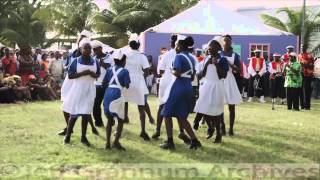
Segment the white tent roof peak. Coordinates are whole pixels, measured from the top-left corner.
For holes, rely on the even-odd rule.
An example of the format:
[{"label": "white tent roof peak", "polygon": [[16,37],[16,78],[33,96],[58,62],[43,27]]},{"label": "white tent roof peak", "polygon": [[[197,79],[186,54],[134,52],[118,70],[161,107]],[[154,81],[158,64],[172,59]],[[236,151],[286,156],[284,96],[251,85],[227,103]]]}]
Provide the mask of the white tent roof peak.
[{"label": "white tent roof peak", "polygon": [[219,5],[213,0],[201,0],[198,4],[167,20],[156,26],[151,28],[154,32],[171,33],[198,34],[219,35],[223,34],[238,35],[291,35],[291,34],[271,27],[264,24],[263,23],[227,9]]}]

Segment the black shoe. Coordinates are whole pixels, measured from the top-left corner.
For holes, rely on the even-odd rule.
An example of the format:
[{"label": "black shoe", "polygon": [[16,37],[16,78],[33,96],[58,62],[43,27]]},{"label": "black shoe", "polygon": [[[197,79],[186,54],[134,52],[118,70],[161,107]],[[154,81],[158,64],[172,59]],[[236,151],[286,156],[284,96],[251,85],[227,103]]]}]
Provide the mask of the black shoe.
[{"label": "black shoe", "polygon": [[226,130],[224,125],[222,125],[221,128],[221,135],[224,136],[226,135]]},{"label": "black shoe", "polygon": [[112,147],[120,151],[126,151],[126,149],[118,142],[116,143],[114,142]]},{"label": "black shoe", "polygon": [[207,136],[206,139],[209,139],[213,136],[215,129],[211,128],[208,128],[207,132]]},{"label": "black shoe", "polygon": [[173,142],[169,143],[170,142],[166,141],[162,144],[160,144],[160,148],[167,150],[175,150],[175,144]]},{"label": "black shoe", "polygon": [[104,127],[104,125],[102,121],[95,121],[95,126],[98,127]]},{"label": "black shoe", "polygon": [[191,149],[195,149],[195,150],[203,146],[201,144],[200,142],[200,140],[199,142],[196,138],[195,140],[192,140],[189,148]]},{"label": "black shoe", "polygon": [[87,138],[85,137],[81,137],[81,143],[89,147],[91,145]]},{"label": "black shoe", "polygon": [[64,128],[64,129],[60,131],[57,135],[61,136],[65,136],[67,133],[67,128]]},{"label": "black shoe", "polygon": [[233,129],[229,129],[229,136],[234,136],[234,132]]},{"label": "black shoe", "polygon": [[179,139],[183,140],[185,144],[190,144],[191,142],[190,138],[185,134],[184,133],[180,133],[178,136]]},{"label": "black shoe", "polygon": [[92,133],[98,136],[99,136],[99,133],[96,128],[92,128]]},{"label": "black shoe", "polygon": [[221,135],[217,135],[214,142],[215,144],[219,144],[222,143],[222,136]]},{"label": "black shoe", "polygon": [[149,135],[145,132],[141,132],[140,137],[144,139],[146,141],[150,141],[150,139]]},{"label": "black shoe", "polygon": [[70,144],[70,136],[65,136],[64,140],[64,144]]},{"label": "black shoe", "polygon": [[200,122],[198,121],[194,121],[193,125],[193,129],[198,130]]},{"label": "black shoe", "polygon": [[153,139],[158,139],[160,136],[160,132],[158,131],[156,131],[152,136]]}]

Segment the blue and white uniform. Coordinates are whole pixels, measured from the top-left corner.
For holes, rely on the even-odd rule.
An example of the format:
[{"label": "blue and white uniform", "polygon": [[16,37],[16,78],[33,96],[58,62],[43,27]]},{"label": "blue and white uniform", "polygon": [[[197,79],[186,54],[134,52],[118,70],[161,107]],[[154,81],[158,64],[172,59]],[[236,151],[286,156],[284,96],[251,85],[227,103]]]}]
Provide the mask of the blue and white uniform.
[{"label": "blue and white uniform", "polygon": [[[194,110],[194,112],[203,114],[211,116],[216,116],[221,115],[224,111],[224,81],[223,79],[219,79],[217,71],[216,65],[213,64],[209,64],[207,68],[206,76],[202,78],[200,82],[199,93],[199,97],[196,103]],[[217,60],[218,60],[218,64],[217,65],[224,69],[226,71],[228,71],[229,67],[228,62],[227,62],[226,58],[220,56]],[[212,56],[207,56],[205,60],[200,63],[198,71],[200,72],[204,70],[205,64],[211,57]]]},{"label": "blue and white uniform", "polygon": [[222,52],[221,51],[221,56],[225,57],[226,58],[228,62],[230,67],[228,71],[227,76],[224,81],[225,91],[225,102],[226,104],[235,105],[239,104],[242,102],[242,98],[238,88],[236,80],[233,74],[231,66],[234,65],[238,65],[236,66],[240,67],[240,57],[237,53],[233,52],[232,52],[231,56],[228,56]]},{"label": "blue and white uniform", "polygon": [[[82,76],[78,78],[74,79],[69,90],[64,99],[62,107],[63,111],[71,114],[72,115],[82,115],[91,114],[93,109],[94,100],[96,95],[95,84],[94,85],[95,79],[89,75],[85,75],[87,76]],[[75,60],[71,64],[68,71],[68,75],[82,72],[88,70],[95,72],[98,75],[100,75],[100,68],[97,62],[92,58],[90,58],[90,63],[85,65],[82,55]]]},{"label": "blue and white uniform", "polygon": [[195,72],[195,60],[190,56],[188,52],[182,52],[177,54],[173,62],[173,70],[177,70],[181,72],[181,77],[176,77],[172,74],[172,81],[168,86],[163,97],[163,102],[165,102],[164,106],[162,110],[161,115],[165,117],[174,117],[186,119],[193,109],[193,93],[194,95],[192,84],[191,85],[192,80],[192,76]]},{"label": "blue and white uniform", "polygon": [[[101,74],[97,79],[95,82],[95,85],[98,86],[102,86],[102,82],[106,74],[106,72],[107,70],[103,67],[100,68]],[[106,64],[109,64],[110,66],[110,67],[114,65],[114,62],[112,56],[110,54],[106,54],[106,56],[102,58],[101,57],[102,61]],[[94,56],[94,58],[97,62],[101,62],[100,61],[99,57],[98,59],[97,56]]]},{"label": "blue and white uniform", "polygon": [[104,111],[107,116],[110,116],[115,117],[119,119],[124,119],[124,110],[125,100],[123,94],[123,89],[124,87],[128,87],[130,83],[130,78],[128,70],[123,68],[119,66],[115,66],[108,68],[105,76],[103,82],[103,84],[108,84],[108,87],[105,92],[104,99]]}]

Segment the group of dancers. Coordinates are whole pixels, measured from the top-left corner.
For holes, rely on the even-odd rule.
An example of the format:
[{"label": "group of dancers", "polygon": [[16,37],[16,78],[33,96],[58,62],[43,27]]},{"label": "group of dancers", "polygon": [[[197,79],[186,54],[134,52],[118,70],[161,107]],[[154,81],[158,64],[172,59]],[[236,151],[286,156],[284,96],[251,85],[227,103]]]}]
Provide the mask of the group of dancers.
[{"label": "group of dancers", "polygon": [[[194,41],[191,36],[171,35],[171,49],[165,53],[158,65],[160,71],[159,98],[160,103],[157,114],[156,131],[151,137],[155,139],[159,138],[162,124],[164,119],[167,135],[167,140],[159,146],[164,149],[175,149],[173,138],[173,125],[172,118],[176,118],[180,129],[179,138],[192,149],[196,149],[202,146],[193,129],[197,130],[202,119],[208,126],[208,140],[216,132],[214,143],[222,143],[222,135],[226,135],[226,127],[224,121],[224,105],[228,103],[230,123],[228,134],[234,136],[235,106],[242,102],[242,97],[238,88],[237,82],[234,74],[240,73],[242,68],[239,55],[232,50],[232,39],[230,35],[216,36],[207,43],[206,56],[203,61],[198,62],[193,54],[194,48]],[[146,114],[148,115],[150,123],[154,123],[147,100],[147,96],[149,92],[145,82],[144,76],[149,73],[150,65],[146,56],[139,51],[140,43],[136,36],[129,39],[130,51],[116,50],[111,54],[102,52],[102,43],[96,40],[92,41],[83,33],[78,41],[79,48],[72,55],[70,61],[66,64],[68,72],[61,90],[62,108],[67,127],[58,134],[65,136],[64,143],[69,144],[75,123],[78,118],[82,117],[81,130],[82,128],[81,142],[90,147],[86,134],[88,122],[91,126],[94,134],[99,134],[94,125],[103,126],[100,106],[103,101],[104,113],[108,120],[106,127],[106,149],[114,148],[120,150],[125,150],[120,141],[124,123],[128,122],[128,101],[138,106],[141,128],[140,137],[147,141],[151,140],[145,129]],[[199,83],[199,97],[194,104],[194,90],[192,84],[195,78]],[[193,128],[188,120],[189,113],[196,112]],[[117,125],[114,141],[111,145],[112,126]],[[95,125],[91,116],[92,112],[95,120]],[[93,49],[94,55],[90,54]]]}]

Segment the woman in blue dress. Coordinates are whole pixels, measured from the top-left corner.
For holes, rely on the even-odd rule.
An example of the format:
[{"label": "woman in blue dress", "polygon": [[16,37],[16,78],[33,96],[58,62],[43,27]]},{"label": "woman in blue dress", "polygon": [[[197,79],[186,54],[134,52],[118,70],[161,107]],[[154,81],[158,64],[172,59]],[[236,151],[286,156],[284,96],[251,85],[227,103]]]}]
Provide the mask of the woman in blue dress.
[{"label": "woman in blue dress", "polygon": [[173,68],[172,73],[173,77],[171,82],[165,92],[164,99],[163,99],[165,103],[161,112],[161,115],[164,117],[166,126],[168,140],[163,144],[160,145],[161,148],[166,149],[174,149],[175,147],[172,136],[173,127],[172,122],[172,117],[176,117],[181,125],[182,128],[186,130],[191,139],[190,149],[196,149],[202,145],[197,139],[192,129],[190,124],[187,119],[189,114],[193,111],[193,88],[191,83],[194,77],[195,71],[195,60],[189,55],[188,48],[192,43],[192,37],[187,37],[178,35],[176,50],[177,54],[173,62]]},{"label": "woman in blue dress", "polygon": [[119,139],[120,139],[123,127],[124,119],[125,100],[123,96],[123,88],[129,88],[130,80],[129,71],[123,67],[126,65],[126,56],[119,50],[114,53],[114,58],[115,66],[108,68],[102,84],[108,87],[105,92],[104,99],[104,111],[106,116],[108,120],[106,128],[106,134],[107,140],[106,145],[106,149],[111,149],[110,143],[112,128],[114,124],[114,119],[118,119],[118,124],[117,128],[114,142],[113,147],[119,150],[125,150],[125,148],[120,144]]}]

